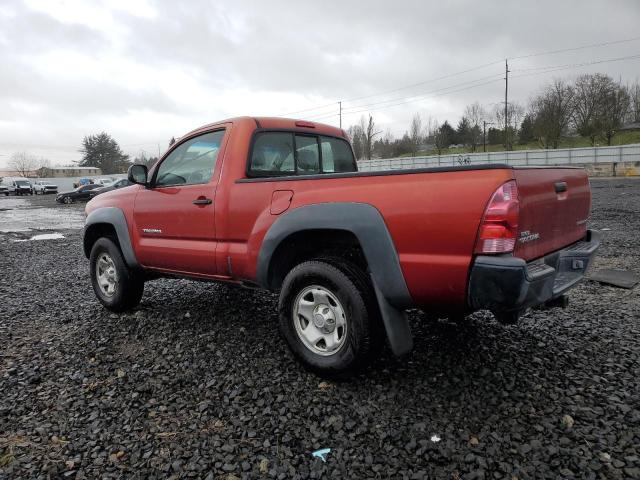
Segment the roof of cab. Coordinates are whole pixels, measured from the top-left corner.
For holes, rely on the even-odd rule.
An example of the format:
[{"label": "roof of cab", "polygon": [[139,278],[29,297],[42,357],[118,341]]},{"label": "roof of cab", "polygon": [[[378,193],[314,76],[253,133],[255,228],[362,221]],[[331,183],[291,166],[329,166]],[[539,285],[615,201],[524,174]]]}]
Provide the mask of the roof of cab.
[{"label": "roof of cab", "polygon": [[320,123],[303,120],[274,117],[256,117],[243,116],[223,120],[202,126],[187,133],[183,136],[190,136],[198,132],[209,129],[216,126],[228,123],[240,124],[243,123],[251,123],[255,128],[292,130],[311,133],[323,134],[342,137],[347,137],[346,132],[340,128]]}]

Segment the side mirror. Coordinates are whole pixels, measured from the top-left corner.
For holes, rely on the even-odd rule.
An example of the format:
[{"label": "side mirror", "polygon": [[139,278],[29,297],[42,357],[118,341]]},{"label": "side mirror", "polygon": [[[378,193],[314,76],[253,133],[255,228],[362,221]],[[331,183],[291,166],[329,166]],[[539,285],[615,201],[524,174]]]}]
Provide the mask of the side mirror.
[{"label": "side mirror", "polygon": [[146,165],[135,164],[128,167],[128,175],[127,177],[129,181],[135,184],[138,184],[146,186],[148,185],[147,179],[148,173]]}]

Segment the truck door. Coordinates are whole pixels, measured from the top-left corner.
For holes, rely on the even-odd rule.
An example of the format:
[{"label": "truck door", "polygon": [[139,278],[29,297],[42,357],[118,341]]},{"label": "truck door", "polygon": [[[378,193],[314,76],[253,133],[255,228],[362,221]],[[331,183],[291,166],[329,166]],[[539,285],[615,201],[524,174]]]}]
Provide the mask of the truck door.
[{"label": "truck door", "polygon": [[134,212],[134,224],[136,241],[136,254],[139,262],[146,267],[182,273],[210,275],[216,275],[215,252],[216,248],[214,208],[215,195],[220,169],[216,167],[225,141],[225,129],[219,129],[188,138],[176,146],[155,169],[150,180],[150,186],[139,191],[135,199]]}]

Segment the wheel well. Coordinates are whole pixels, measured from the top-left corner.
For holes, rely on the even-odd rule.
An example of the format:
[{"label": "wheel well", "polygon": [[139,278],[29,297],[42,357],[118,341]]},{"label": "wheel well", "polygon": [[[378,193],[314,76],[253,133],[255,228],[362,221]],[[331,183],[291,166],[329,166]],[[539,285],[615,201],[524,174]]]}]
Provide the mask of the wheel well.
[{"label": "wheel well", "polygon": [[346,230],[330,229],[313,229],[296,232],[285,238],[278,246],[274,252],[269,264],[268,277],[269,288],[276,290],[280,288],[288,272],[295,266],[309,259],[321,257],[343,258],[357,265],[367,271],[367,262],[358,239],[352,232]]},{"label": "wheel well", "polygon": [[85,256],[89,258],[93,246],[98,239],[104,237],[110,238],[120,249],[120,246],[116,231],[114,226],[108,223],[98,223],[90,225],[85,231],[83,243]]}]

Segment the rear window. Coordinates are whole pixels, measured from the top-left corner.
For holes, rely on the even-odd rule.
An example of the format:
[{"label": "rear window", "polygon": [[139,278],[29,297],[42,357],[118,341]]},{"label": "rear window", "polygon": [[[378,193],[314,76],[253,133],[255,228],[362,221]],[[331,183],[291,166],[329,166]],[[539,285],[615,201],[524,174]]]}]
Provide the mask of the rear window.
[{"label": "rear window", "polygon": [[338,138],[289,132],[262,132],[255,135],[249,165],[249,175],[254,176],[305,175],[340,172],[351,172],[356,171],[355,161],[350,147],[347,141]]}]

